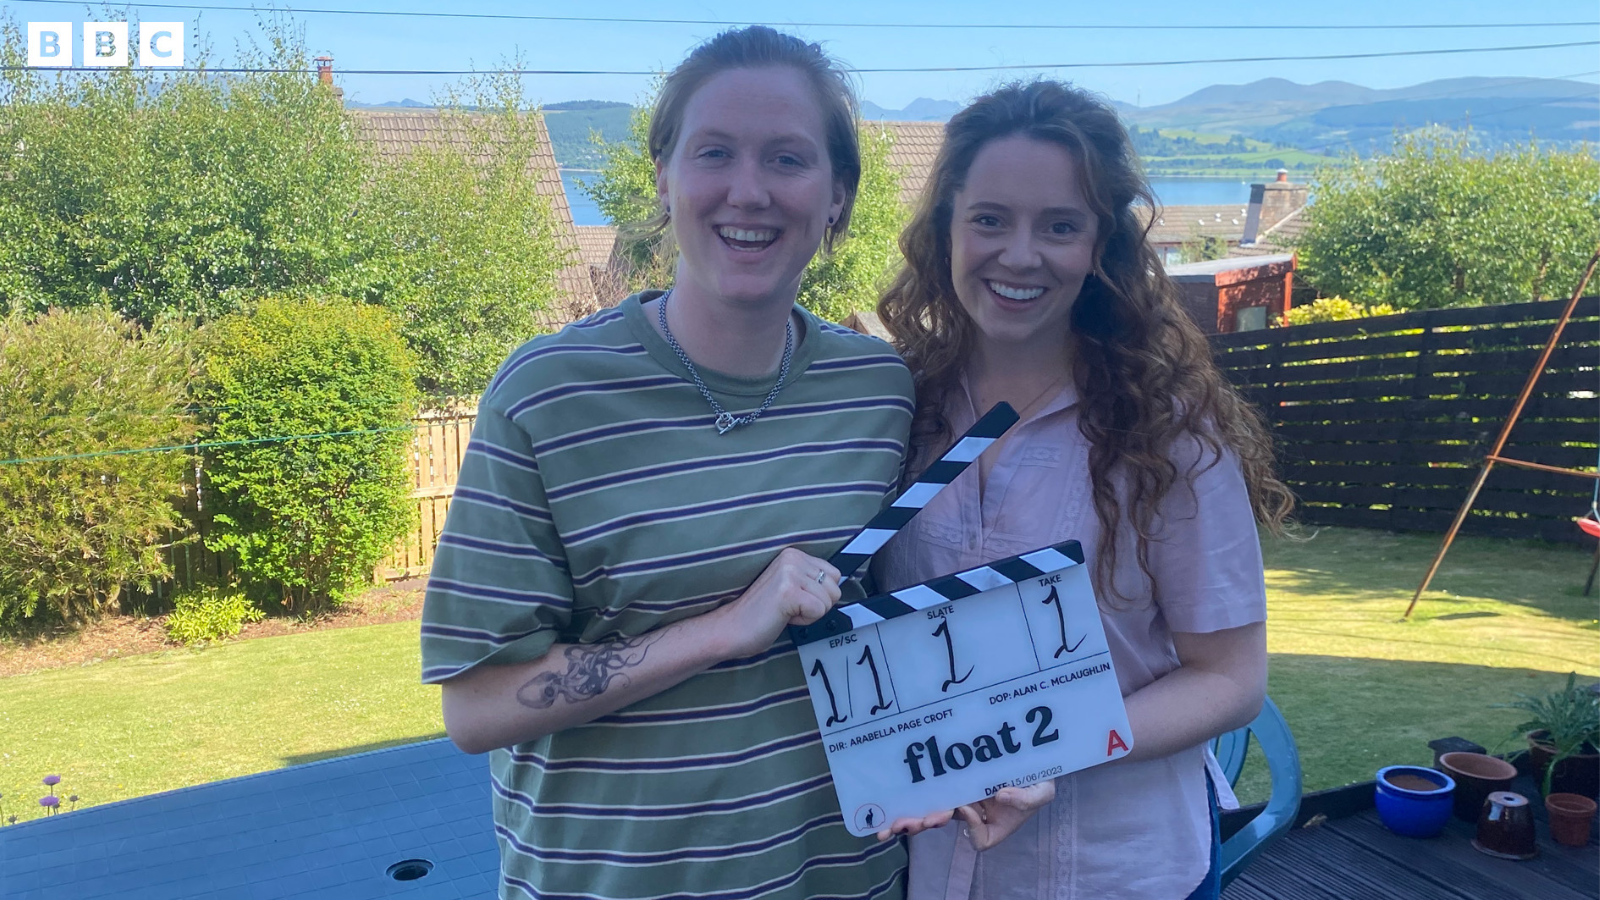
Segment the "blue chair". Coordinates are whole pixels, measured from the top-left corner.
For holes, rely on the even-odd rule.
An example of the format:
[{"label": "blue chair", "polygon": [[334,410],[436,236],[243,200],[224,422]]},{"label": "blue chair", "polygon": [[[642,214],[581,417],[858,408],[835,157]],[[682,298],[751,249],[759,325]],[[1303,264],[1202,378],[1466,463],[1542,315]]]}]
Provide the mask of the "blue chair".
[{"label": "blue chair", "polygon": [[1225,887],[1270,843],[1293,826],[1298,813],[1302,792],[1302,774],[1296,745],[1290,729],[1275,704],[1267,697],[1259,715],[1246,727],[1221,735],[1212,742],[1212,750],[1231,785],[1236,783],[1244,765],[1252,734],[1265,756],[1270,774],[1271,794],[1261,813],[1224,842],[1220,854],[1221,883]]}]

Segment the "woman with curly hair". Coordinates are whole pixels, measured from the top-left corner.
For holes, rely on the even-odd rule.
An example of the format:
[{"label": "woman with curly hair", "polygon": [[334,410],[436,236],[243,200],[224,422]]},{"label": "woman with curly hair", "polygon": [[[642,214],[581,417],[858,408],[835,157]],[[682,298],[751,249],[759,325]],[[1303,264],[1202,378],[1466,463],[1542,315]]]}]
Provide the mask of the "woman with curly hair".
[{"label": "woman with curly hair", "polygon": [[1205,747],[1210,738],[1248,723],[1261,708],[1266,678],[1264,578],[1256,523],[1277,529],[1293,499],[1273,474],[1271,441],[1256,413],[1231,390],[1213,365],[1206,341],[1178,303],[1135,204],[1155,205],[1128,136],[1110,106],[1079,88],[1042,81],[1005,87],[975,101],[951,120],[928,187],[900,243],[907,262],[878,307],[915,377],[917,407],[912,428],[911,475],[936,458],[984,409],[1007,400],[1022,417],[1008,435],[882,550],[875,567],[881,585],[890,590],[1067,539],[1078,539],[1086,552],[1133,734],[1131,752],[1121,760],[920,820],[901,820],[885,833],[911,834],[910,898],[1173,898],[1218,896],[1216,790],[1228,791]]}]

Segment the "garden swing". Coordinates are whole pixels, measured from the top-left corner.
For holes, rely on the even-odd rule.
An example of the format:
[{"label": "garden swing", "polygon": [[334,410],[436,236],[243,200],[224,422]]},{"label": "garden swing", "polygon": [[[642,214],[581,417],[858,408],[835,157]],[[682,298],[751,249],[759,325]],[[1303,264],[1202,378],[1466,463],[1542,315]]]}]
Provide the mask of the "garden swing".
[{"label": "garden swing", "polygon": [[[1589,511],[1575,520],[1581,530],[1590,536],[1600,539],[1600,477],[1597,477]],[[1597,570],[1600,570],[1600,543],[1597,543],[1593,562],[1584,587],[1583,594],[1586,598],[1590,593],[1595,581]],[[1600,449],[1597,449],[1597,472],[1600,472]]]},{"label": "garden swing", "polygon": [[[1476,479],[1448,531],[1425,576],[1412,598],[1402,618],[1409,619],[1421,596],[1427,589],[1471,509],[1491,470],[1496,463],[1592,479],[1597,483],[1589,512],[1576,519],[1578,526],[1587,534],[1600,538],[1600,461],[1594,473],[1545,465],[1500,456],[1513,429],[1538,381],[1600,260],[1600,247],[1596,248],[1574,290],[1564,311],[1556,323],[1509,416],[1503,424],[1492,450],[1486,456]],[[1597,545],[1595,558],[1583,594],[1588,595],[1600,566],[1600,545]]]}]

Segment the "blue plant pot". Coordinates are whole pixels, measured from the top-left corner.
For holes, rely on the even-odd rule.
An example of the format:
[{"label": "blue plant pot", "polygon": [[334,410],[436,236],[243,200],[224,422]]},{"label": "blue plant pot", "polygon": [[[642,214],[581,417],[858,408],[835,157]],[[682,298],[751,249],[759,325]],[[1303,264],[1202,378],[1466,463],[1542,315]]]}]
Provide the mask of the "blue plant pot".
[{"label": "blue plant pot", "polygon": [[[1418,766],[1390,766],[1377,770],[1375,804],[1381,820],[1385,826],[1398,835],[1421,838],[1433,837],[1440,833],[1452,815],[1454,782],[1449,776],[1430,768]],[[1418,780],[1434,786],[1424,791],[1416,782],[1403,787],[1392,782],[1397,775],[1403,783]]]}]

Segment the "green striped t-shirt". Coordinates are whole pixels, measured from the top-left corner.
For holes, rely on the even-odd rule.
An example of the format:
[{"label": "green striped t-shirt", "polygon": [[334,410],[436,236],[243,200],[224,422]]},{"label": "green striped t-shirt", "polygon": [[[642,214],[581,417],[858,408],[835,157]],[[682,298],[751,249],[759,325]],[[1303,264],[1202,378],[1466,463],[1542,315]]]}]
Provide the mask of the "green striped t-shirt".
[{"label": "green striped t-shirt", "polygon": [[[539,658],[555,643],[595,643],[638,635],[710,610],[738,595],[786,545],[826,559],[881,508],[898,477],[912,413],[910,373],[886,344],[802,314],[788,382],[758,421],[721,435],[686,369],[648,320],[637,296],[514,351],[483,396],[430,576],[422,623],[423,680],[438,683],[480,664],[504,664]],[[726,663],[592,723],[491,753],[494,816],[501,852],[502,898],[688,898],[714,900],[900,897],[904,890],[901,842],[854,838],[844,828],[796,651],[783,637],[769,651]],[[772,377],[745,379],[699,370],[721,404],[737,415],[757,407],[772,386]]]}]

